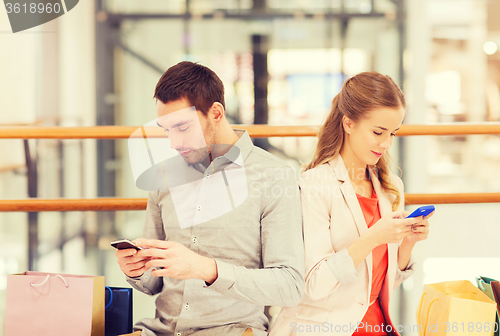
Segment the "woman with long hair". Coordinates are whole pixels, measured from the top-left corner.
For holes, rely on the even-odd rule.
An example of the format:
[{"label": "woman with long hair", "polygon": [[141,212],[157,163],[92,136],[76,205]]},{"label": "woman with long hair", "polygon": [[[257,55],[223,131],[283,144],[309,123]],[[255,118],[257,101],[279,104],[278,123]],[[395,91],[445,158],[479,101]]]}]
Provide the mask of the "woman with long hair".
[{"label": "woman with long hair", "polygon": [[304,231],[306,278],[305,294],[298,306],[283,308],[271,329],[270,335],[398,335],[398,328],[393,324],[389,315],[389,300],[391,291],[413,273],[414,263],[411,257],[412,249],[417,242],[426,239],[429,231],[427,217],[405,218],[408,214],[404,212],[404,193],[402,180],[392,173],[389,165],[390,159],[388,151],[405,115],[405,100],[402,92],[390,77],[374,72],[363,72],[345,81],[340,92],[333,100],[331,111],[319,131],[317,147],[312,161],[306,165],[300,179]]}]

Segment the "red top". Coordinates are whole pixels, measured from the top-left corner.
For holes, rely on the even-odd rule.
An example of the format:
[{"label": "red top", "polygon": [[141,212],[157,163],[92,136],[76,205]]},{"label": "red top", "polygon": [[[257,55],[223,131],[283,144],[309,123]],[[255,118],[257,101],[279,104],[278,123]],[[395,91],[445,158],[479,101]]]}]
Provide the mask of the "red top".
[{"label": "red top", "polygon": [[[372,272],[372,284],[370,298],[370,305],[365,315],[362,320],[358,330],[352,336],[365,335],[375,336],[383,335],[387,335],[386,331],[386,322],[378,300],[378,297],[384,281],[388,266],[388,253],[387,244],[383,244],[375,248],[372,252],[373,267]],[[378,205],[378,197],[373,189],[372,198],[368,198],[363,196],[357,195],[358,200],[368,227],[369,228],[375,224],[381,217]]]}]

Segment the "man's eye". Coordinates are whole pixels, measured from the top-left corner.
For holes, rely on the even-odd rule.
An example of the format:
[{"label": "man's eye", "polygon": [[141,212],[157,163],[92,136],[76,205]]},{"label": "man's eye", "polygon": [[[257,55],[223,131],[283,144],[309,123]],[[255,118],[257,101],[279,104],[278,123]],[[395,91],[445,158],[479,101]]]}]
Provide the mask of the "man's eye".
[{"label": "man's eye", "polygon": [[379,135],[383,134],[381,133],[373,132],[375,133],[374,134]]},{"label": "man's eye", "polygon": [[189,129],[189,127],[185,127],[183,128],[179,128],[179,131],[183,132]]}]

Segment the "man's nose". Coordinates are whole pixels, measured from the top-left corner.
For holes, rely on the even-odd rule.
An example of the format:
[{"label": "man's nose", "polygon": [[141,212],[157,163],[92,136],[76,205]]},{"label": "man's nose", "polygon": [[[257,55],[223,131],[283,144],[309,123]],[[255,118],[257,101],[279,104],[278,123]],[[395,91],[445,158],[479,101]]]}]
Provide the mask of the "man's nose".
[{"label": "man's nose", "polygon": [[171,148],[177,150],[181,149],[183,144],[182,137],[177,136],[170,134],[169,136],[170,144]]}]

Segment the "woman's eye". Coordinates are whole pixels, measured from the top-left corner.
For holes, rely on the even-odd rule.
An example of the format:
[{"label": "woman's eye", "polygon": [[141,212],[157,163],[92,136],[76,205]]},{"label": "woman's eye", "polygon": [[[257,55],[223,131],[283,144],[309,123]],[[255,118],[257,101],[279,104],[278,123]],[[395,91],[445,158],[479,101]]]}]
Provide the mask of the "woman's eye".
[{"label": "woman's eye", "polygon": [[396,136],[396,134],[395,133],[391,133],[391,136]]},{"label": "woman's eye", "polygon": [[184,127],[186,128],[179,128],[179,131],[183,132],[189,129],[189,127]]},{"label": "woman's eye", "polygon": [[379,135],[383,134],[381,133],[373,132],[375,133],[374,134]]}]

